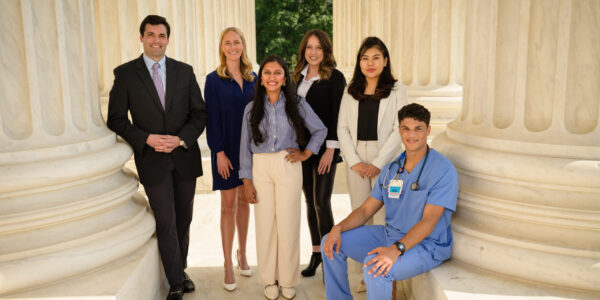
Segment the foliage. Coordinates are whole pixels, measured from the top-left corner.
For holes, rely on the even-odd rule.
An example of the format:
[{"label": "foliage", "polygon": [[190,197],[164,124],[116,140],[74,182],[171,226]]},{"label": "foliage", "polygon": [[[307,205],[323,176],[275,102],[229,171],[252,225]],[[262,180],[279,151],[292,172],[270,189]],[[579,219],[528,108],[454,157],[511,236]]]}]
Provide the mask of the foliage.
[{"label": "foliage", "polygon": [[323,30],[329,34],[332,38],[332,4],[330,0],[255,0],[256,14],[257,63],[261,62],[263,58],[270,54],[275,54],[281,56],[289,65],[291,69],[296,65],[298,48],[300,42],[305,32],[311,29],[316,28]]}]

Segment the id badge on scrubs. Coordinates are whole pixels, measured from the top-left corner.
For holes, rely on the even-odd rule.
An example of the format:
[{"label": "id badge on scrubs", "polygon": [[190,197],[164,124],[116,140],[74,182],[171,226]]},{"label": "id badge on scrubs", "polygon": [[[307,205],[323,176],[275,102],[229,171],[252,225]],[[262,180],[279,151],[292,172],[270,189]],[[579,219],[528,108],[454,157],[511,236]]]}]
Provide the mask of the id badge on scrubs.
[{"label": "id badge on scrubs", "polygon": [[399,199],[403,188],[403,180],[399,179],[391,179],[389,183],[388,193],[388,197],[392,199]]}]

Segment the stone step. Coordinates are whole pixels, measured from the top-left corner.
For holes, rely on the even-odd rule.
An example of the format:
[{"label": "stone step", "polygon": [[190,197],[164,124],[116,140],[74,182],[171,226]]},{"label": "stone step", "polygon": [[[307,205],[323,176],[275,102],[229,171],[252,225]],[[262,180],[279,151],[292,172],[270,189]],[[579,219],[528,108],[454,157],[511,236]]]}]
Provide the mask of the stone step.
[{"label": "stone step", "polygon": [[491,273],[450,259],[431,271],[401,282],[404,292],[403,298],[399,297],[398,299],[415,300],[425,299],[430,300],[514,300],[537,299],[552,300],[575,299],[600,299],[600,294],[595,294],[591,292],[563,289],[553,286],[544,285],[532,282],[518,281],[513,278]]}]

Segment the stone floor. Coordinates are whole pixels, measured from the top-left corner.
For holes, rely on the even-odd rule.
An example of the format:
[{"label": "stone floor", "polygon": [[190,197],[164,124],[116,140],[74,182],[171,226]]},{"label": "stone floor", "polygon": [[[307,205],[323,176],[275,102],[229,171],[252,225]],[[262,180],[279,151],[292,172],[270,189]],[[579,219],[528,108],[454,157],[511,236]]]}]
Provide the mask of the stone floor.
[{"label": "stone floor", "polygon": [[[186,294],[184,299],[190,300],[211,299],[265,299],[263,295],[263,285],[259,283],[256,276],[246,277],[235,275],[238,286],[234,292],[227,292],[222,285],[224,275],[222,266],[224,261],[222,253],[219,224],[220,210],[220,200],[219,193],[214,193],[196,194],[194,206],[194,216],[191,231],[190,251],[188,257],[188,273],[196,284],[197,289],[194,293]],[[316,275],[310,278],[302,278],[301,282],[297,289],[297,295],[295,299],[301,300],[306,299],[325,299],[322,279],[321,266]],[[301,259],[302,269],[309,262],[311,251],[311,243],[306,218],[304,197],[302,201],[301,248]],[[332,208],[336,223],[350,213],[350,202],[347,194],[334,194],[332,198]],[[252,269],[256,272],[256,253],[253,211],[251,207],[251,215],[248,238],[247,253],[248,259]],[[356,273],[351,276],[351,286],[356,286],[360,278],[360,274]],[[366,299],[366,294],[362,293],[355,296],[355,300]],[[238,248],[234,244],[234,251]]]}]

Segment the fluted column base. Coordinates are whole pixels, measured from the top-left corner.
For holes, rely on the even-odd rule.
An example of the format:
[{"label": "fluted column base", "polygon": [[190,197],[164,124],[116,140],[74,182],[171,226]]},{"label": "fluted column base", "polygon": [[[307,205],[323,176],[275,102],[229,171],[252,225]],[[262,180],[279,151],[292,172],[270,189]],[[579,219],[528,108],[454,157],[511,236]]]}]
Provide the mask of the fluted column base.
[{"label": "fluted column base", "polygon": [[67,299],[71,300],[80,299],[125,300],[145,299],[150,300],[163,300],[168,290],[159,256],[156,238],[152,238],[136,251],[125,257],[84,274],[69,278],[40,287],[2,296],[3,298],[24,300],[29,299]]},{"label": "fluted column base", "polygon": [[[599,249],[600,211],[598,204],[600,174],[597,168],[598,161],[552,156],[526,154],[527,144],[504,141],[504,147],[515,151],[505,151],[472,146],[456,141],[452,137],[456,132],[450,127],[447,132],[437,136],[432,146],[454,162],[460,177],[460,190],[457,209],[453,219],[452,229],[454,237],[453,260],[476,267],[481,270],[516,280],[529,281],[564,289],[579,290],[582,294],[591,293],[600,294],[600,253]],[[543,143],[529,146],[544,148]]]},{"label": "fluted column base", "polygon": [[[28,158],[38,158],[33,161],[18,161],[25,156],[9,152],[1,155],[0,174],[0,298],[9,294],[32,290],[60,281],[80,277],[121,259],[130,257],[145,247],[154,234],[155,222],[145,199],[140,193],[136,193],[138,185],[136,176],[121,168],[133,152],[125,143],[115,143],[114,133],[109,133],[105,136],[76,144],[28,150]],[[159,278],[160,272],[154,272],[154,277]]]}]

